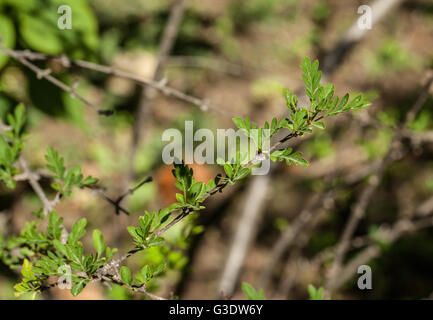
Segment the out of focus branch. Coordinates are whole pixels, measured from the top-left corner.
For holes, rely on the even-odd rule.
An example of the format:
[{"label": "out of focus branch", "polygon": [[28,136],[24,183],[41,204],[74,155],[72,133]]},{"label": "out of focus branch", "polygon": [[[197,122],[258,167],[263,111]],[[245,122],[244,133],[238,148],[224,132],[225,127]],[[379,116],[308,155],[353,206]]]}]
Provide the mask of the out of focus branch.
[{"label": "out of focus branch", "polygon": [[99,114],[104,115],[110,115],[114,112],[110,110],[103,110],[76,92],[75,86],[69,86],[64,83],[51,75],[51,69],[42,70],[23,56],[20,52],[10,49],[6,47],[0,42],[0,51],[7,55],[11,57],[34,72],[38,79],[45,79],[54,85],[67,92],[71,95],[72,98],[77,98],[85,104],[90,107],[96,110]]},{"label": "out of focus branch", "polygon": [[[181,22],[183,18],[185,7],[185,0],[176,0],[170,11],[170,15],[162,37],[157,58],[157,64],[152,77],[152,81],[159,82],[162,80],[163,75],[166,65],[167,59],[170,54],[176,40]],[[137,112],[132,129],[132,139],[129,160],[129,171],[128,184],[132,183],[135,179],[135,173],[134,164],[136,153],[143,136],[145,130],[149,121],[148,119],[151,115],[150,110],[152,102],[151,92],[148,87],[144,87],[142,90]]]},{"label": "out of focus branch", "polygon": [[226,73],[233,76],[238,76],[242,75],[243,71],[243,67],[237,64],[228,62],[221,60],[206,57],[196,56],[173,56],[168,59],[167,66],[171,68],[175,67],[192,68],[200,68],[209,69],[213,71],[219,72]]},{"label": "out of focus branch", "polygon": [[221,279],[219,287],[219,292],[224,292],[225,295],[230,296],[233,294],[236,285],[236,281],[239,275],[246,253],[260,222],[260,217],[256,212],[263,210],[262,206],[266,203],[264,200],[267,196],[266,190],[270,181],[263,176],[258,176],[255,181],[259,183],[250,184],[246,192],[247,196],[251,201],[246,202],[246,204],[241,215],[241,219],[238,223],[239,226],[232,241],[232,245]]},{"label": "out of focus branch", "polygon": [[268,263],[261,275],[259,282],[258,287],[262,288],[266,288],[271,278],[273,270],[282,258],[285,252],[293,245],[294,241],[302,232],[306,225],[312,221],[319,208],[324,206],[324,203],[332,197],[335,192],[334,190],[327,190],[329,191],[317,192],[307,205],[290,225],[284,230],[272,249]]},{"label": "out of focus branch", "polygon": [[129,80],[143,86],[147,86],[159,92],[167,97],[176,99],[195,106],[199,108],[203,111],[208,111],[210,110],[225,116],[234,116],[234,114],[212,105],[207,101],[203,99],[189,95],[181,91],[167,85],[166,79],[162,79],[159,81],[155,81],[144,78],[130,72],[124,71],[120,69],[91,62],[82,60],[75,60],[71,59],[65,55],[57,56],[52,56],[28,50],[12,50],[17,57],[20,57],[29,61],[46,60],[52,59],[60,62],[63,67],[68,68],[74,65],[80,68],[105,74]]},{"label": "out of focus branch", "polygon": [[31,186],[41,201],[43,205],[43,211],[45,216],[50,213],[58,202],[59,200],[59,195],[58,195],[51,201],[48,199],[46,195],[38,181],[37,176],[33,173],[31,171],[28,164],[27,163],[22,156],[21,158],[20,156],[19,163],[24,173],[24,176]]},{"label": "out of focus branch", "polygon": [[[43,204],[43,213],[45,217],[53,211],[55,207],[60,201],[60,193],[58,192],[55,196],[53,200],[49,200],[46,195],[38,181],[38,176],[31,171],[25,159],[21,156],[19,159],[19,163],[30,185]],[[69,232],[64,227],[62,223],[61,225],[62,229],[61,238],[62,243],[66,243]]]},{"label": "out of focus branch", "polygon": [[[323,68],[324,73],[330,73],[334,71],[338,65],[342,63],[344,59],[348,54],[355,44],[362,40],[370,30],[365,28],[359,28],[358,21],[355,21],[338,43],[327,55],[324,61]],[[391,11],[397,7],[403,0],[376,0],[371,4],[372,16],[372,26],[376,25],[381,20]]]},{"label": "out of focus branch", "polygon": [[[306,232],[306,228],[312,231],[312,225],[316,223],[317,217],[321,215],[324,210],[328,212],[339,193],[346,187],[355,184],[373,172],[377,167],[376,163],[371,164],[367,163],[361,168],[353,172],[346,174],[342,180],[342,185],[335,187],[332,181],[339,176],[341,169],[334,171],[330,171],[323,179],[328,185],[325,190],[315,193],[313,197],[306,206],[290,225],[282,233],[272,249],[268,264],[261,274],[258,287],[262,288],[266,288],[271,279],[272,273],[278,263],[283,257],[284,253],[288,251],[293,246],[302,247],[302,243],[306,243],[309,238],[309,232]],[[287,287],[288,281],[281,280],[284,282],[279,287]],[[287,290],[281,288],[281,292],[286,292]],[[299,237],[305,238],[301,242]]]},{"label": "out of focus branch", "polygon": [[385,156],[384,156],[380,165],[369,180],[367,187],[364,189],[352,210],[336,250],[334,260],[328,275],[325,287],[331,294],[340,278],[340,270],[346,253],[348,248],[348,244],[356,229],[360,220],[364,217],[367,207],[383,176],[384,172],[389,165],[391,163],[400,157],[399,150],[401,146],[401,140],[404,135],[404,130],[407,126],[415,117],[429,96],[429,91],[430,87],[433,82],[433,76],[431,76],[424,87],[418,99],[408,112],[403,122],[395,129],[393,138],[389,149]]},{"label": "out of focus branch", "polygon": [[[352,277],[356,273],[359,266],[367,263],[374,258],[378,256],[381,252],[380,246],[375,242],[364,249],[353,258],[339,270],[338,277],[335,278],[332,283],[332,287],[328,287],[329,293],[337,290]],[[401,237],[419,230],[433,226],[433,217],[430,216],[422,218],[414,219],[410,220],[406,219],[401,219],[394,223],[394,225],[390,228],[379,228],[380,232],[376,237],[385,241],[388,245],[391,244]],[[429,202],[429,214],[433,213],[433,206],[432,197],[421,204],[418,208],[414,210],[414,216],[419,210],[419,208]],[[347,247],[352,243],[349,240]]]}]

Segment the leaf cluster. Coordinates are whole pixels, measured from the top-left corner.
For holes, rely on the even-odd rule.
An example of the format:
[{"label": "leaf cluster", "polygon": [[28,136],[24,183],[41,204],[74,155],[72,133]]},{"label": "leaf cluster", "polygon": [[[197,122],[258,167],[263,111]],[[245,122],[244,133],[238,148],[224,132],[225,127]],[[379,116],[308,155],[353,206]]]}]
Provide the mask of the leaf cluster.
[{"label": "leaf cluster", "polygon": [[245,282],[243,282],[242,285],[242,290],[243,292],[246,296],[248,300],[264,300],[264,293],[263,289],[256,290],[255,288],[254,288],[249,284]]},{"label": "leaf cluster", "polygon": [[[39,291],[43,283],[51,276],[60,276],[64,275],[63,267],[68,267],[72,272],[70,275],[72,283],[71,293],[75,295],[79,294],[95,273],[99,269],[109,261],[117,250],[109,248],[105,242],[102,233],[96,229],[93,232],[92,243],[96,253],[85,254],[83,245],[81,240],[86,233],[87,220],[84,218],[73,224],[71,231],[65,240],[64,235],[63,219],[59,217],[57,211],[52,211],[49,216],[48,224],[45,231],[39,232],[37,230],[38,220],[27,224],[26,228],[22,231],[20,236],[15,239],[14,244],[8,247],[13,250],[14,246],[21,249],[21,254],[25,256],[23,266],[23,270],[27,270],[23,280],[15,286],[16,291],[18,295],[26,292],[35,291]],[[31,259],[32,263],[28,263]]]},{"label": "leaf cluster", "polygon": [[7,115],[7,122],[11,129],[6,130],[3,135],[0,135],[0,181],[3,181],[7,187],[11,189],[15,188],[16,184],[14,177],[18,172],[15,166],[18,161],[20,153],[23,147],[23,140],[25,136],[23,130],[26,120],[25,108],[23,104],[19,104],[15,109],[13,113]]},{"label": "leaf cluster", "polygon": [[72,195],[73,188],[81,188],[85,187],[90,186],[97,183],[99,179],[89,176],[84,179],[80,166],[76,166],[68,170],[66,168],[64,164],[64,159],[60,156],[56,150],[49,146],[47,149],[47,153],[45,157],[47,162],[46,166],[53,174],[53,178],[56,182],[51,184],[51,186],[54,190],[58,191],[61,195],[68,196]]}]

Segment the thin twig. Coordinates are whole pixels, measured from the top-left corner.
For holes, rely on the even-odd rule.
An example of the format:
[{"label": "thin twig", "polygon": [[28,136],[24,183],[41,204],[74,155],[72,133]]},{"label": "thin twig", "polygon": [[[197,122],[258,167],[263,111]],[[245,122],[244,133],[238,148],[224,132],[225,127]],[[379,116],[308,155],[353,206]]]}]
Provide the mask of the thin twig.
[{"label": "thin twig", "polygon": [[111,199],[104,191],[102,188],[97,188],[89,186],[87,188],[97,193],[105,200],[110,204],[114,206],[115,212],[117,216],[120,212],[122,212],[127,215],[130,215],[130,212],[123,207],[121,205],[121,201],[122,203],[123,199],[130,195],[131,195],[137,190],[145,184],[150,182],[152,181],[152,177],[148,177],[142,181],[136,186],[127,190],[124,194],[120,195],[116,200]]},{"label": "thin twig", "polygon": [[127,285],[121,281],[121,280],[114,276],[110,275],[105,275],[101,277],[101,280],[111,282],[141,294],[151,299],[152,300],[166,300],[166,299],[146,291],[145,287],[141,286],[133,285]]},{"label": "thin twig", "polygon": [[54,210],[53,209],[56,203],[58,202],[57,197],[52,201],[49,200],[46,195],[38,181],[37,176],[34,175],[31,171],[28,164],[27,163],[22,156],[19,159],[19,163],[22,169],[27,180],[41,201],[43,205],[43,212],[45,217],[49,213]]},{"label": "thin twig", "polygon": [[[116,284],[133,291],[141,294],[152,300],[166,300],[166,299],[157,295],[151,293],[147,291],[145,286],[132,285],[128,285],[124,283],[116,276],[106,273],[108,274],[102,274],[93,276],[92,278],[84,277],[82,278],[92,281],[92,282],[99,281],[107,282]],[[43,286],[39,288],[39,293],[56,287],[59,285],[59,282],[55,282]]]},{"label": "thin twig", "polygon": [[31,70],[35,73],[38,79],[42,79],[43,78],[50,82],[54,85],[67,92],[71,95],[72,98],[77,98],[85,104],[90,107],[96,110],[100,115],[104,115],[108,116],[113,114],[113,111],[109,110],[103,110],[76,92],[75,88],[73,86],[69,86],[64,83],[51,75],[51,70],[49,69],[43,70],[25,58],[20,54],[13,50],[6,47],[0,42],[0,51],[16,60]]},{"label": "thin twig", "polygon": [[60,62],[63,67],[68,68],[73,65],[86,70],[93,71],[132,81],[142,86],[152,88],[167,97],[176,99],[200,108],[203,111],[209,111],[209,110],[227,117],[234,117],[235,114],[217,107],[213,105],[206,100],[185,93],[167,85],[166,79],[161,79],[159,82],[141,77],[136,74],[113,67],[99,64],[83,60],[74,60],[63,54],[59,56],[52,56],[28,50],[14,50],[15,54],[25,59],[33,61],[38,60],[47,60],[52,59]]},{"label": "thin twig", "polygon": [[406,115],[404,121],[395,129],[393,138],[390,147],[385,156],[384,156],[380,165],[369,180],[367,187],[363,190],[358,200],[351,211],[348,222],[345,227],[336,250],[334,260],[328,275],[325,287],[329,292],[332,292],[339,277],[339,273],[347,250],[349,241],[352,237],[357,227],[360,220],[364,217],[367,207],[381,180],[386,169],[391,162],[395,161],[397,157],[396,154],[400,146],[400,142],[404,134],[404,130],[407,126],[415,117],[429,96],[429,89],[433,82],[433,75],[428,80],[417,100]]}]

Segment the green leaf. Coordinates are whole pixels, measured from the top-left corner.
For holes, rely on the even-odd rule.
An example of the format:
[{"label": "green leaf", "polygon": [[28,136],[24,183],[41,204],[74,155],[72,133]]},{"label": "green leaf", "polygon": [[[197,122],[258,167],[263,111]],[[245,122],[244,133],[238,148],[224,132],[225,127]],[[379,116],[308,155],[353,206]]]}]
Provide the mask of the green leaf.
[{"label": "green leaf", "polygon": [[285,90],[286,106],[292,113],[295,113],[297,109],[298,104],[298,100],[297,96],[291,94],[289,90]]},{"label": "green leaf", "polygon": [[349,104],[348,104],[346,108],[344,108],[345,112],[347,110],[353,109],[352,108],[357,106],[361,100],[362,98],[362,96],[361,95],[357,95],[354,99],[353,98]]},{"label": "green leaf", "polygon": [[[83,260],[83,247],[80,245],[73,245],[69,244],[65,246],[67,254],[67,257],[77,265],[76,268],[78,270],[84,271]],[[73,264],[71,262],[71,266],[74,268]]]},{"label": "green leaf", "polygon": [[107,260],[110,260],[113,256],[118,250],[119,249],[115,248],[112,249],[108,247],[106,249],[105,255]]},{"label": "green leaf", "polygon": [[201,182],[195,182],[191,187],[189,190],[189,194],[191,199],[190,203],[193,203],[193,205],[196,201],[201,202],[201,198],[204,196],[205,188],[204,184]]},{"label": "green leaf", "polygon": [[174,164],[174,168],[172,171],[174,177],[178,180],[176,184],[175,182],[176,187],[184,192],[186,192],[190,187],[192,183],[193,179],[193,170],[187,166],[182,163],[180,164]]},{"label": "green leaf", "polygon": [[92,243],[98,254],[98,257],[102,255],[102,254],[106,248],[106,244],[104,242],[104,238],[100,230],[96,229],[93,232],[93,236]]},{"label": "green leaf", "polygon": [[88,186],[98,183],[99,179],[89,176],[87,177],[80,183],[80,187]]},{"label": "green leaf", "polygon": [[52,211],[49,216],[49,220],[47,228],[47,232],[52,238],[56,239],[60,239],[62,231],[61,225],[63,221],[63,218],[59,218],[58,214],[56,211]]},{"label": "green leaf", "polygon": [[138,228],[132,226],[128,226],[127,229],[131,236],[132,236],[136,243],[140,245],[143,244],[144,239],[137,233]]},{"label": "green leaf", "polygon": [[164,271],[165,265],[166,264],[162,263],[160,264],[154,268],[153,273],[154,277],[155,276],[162,273]]},{"label": "green leaf", "polygon": [[249,175],[250,171],[250,169],[248,168],[244,168],[239,171],[234,179],[235,180],[237,181],[243,179]]},{"label": "green leaf", "polygon": [[310,284],[308,287],[308,291],[310,296],[310,300],[311,299],[315,298],[316,294],[316,290],[314,286]]},{"label": "green leaf", "polygon": [[325,129],[325,124],[322,122],[313,122],[310,124],[314,127],[322,130]]},{"label": "green leaf", "polygon": [[257,300],[263,300],[265,299],[264,295],[264,291],[263,289],[259,289],[258,293],[257,294]]},{"label": "green leaf", "polygon": [[142,276],[145,282],[146,281],[151,277],[151,270],[148,265],[146,265],[141,269],[140,273]]},{"label": "green leaf", "polygon": [[54,19],[51,19],[54,21],[49,21],[38,16],[28,13],[22,13],[19,18],[20,24],[19,26],[21,35],[23,39],[30,48],[36,51],[54,55],[60,54],[64,48],[62,42],[61,36]]},{"label": "green leaf", "polygon": [[86,224],[87,226],[87,222],[86,218],[82,218],[72,226],[72,230],[68,237],[68,244],[73,244],[75,243],[83,237],[86,231],[85,230]]},{"label": "green leaf", "polygon": [[287,158],[286,159],[288,164],[290,164],[290,162],[296,165],[299,165],[305,167],[309,165],[307,160],[306,160],[302,158],[302,154],[301,152],[297,152],[287,156]]},{"label": "green leaf", "polygon": [[31,212],[33,213],[31,214],[38,218],[41,219],[44,217],[44,213],[42,208],[39,209],[39,210]]},{"label": "green leaf", "polygon": [[120,270],[120,274],[122,282],[127,285],[131,287],[132,281],[131,271],[126,266],[122,266]]},{"label": "green leaf", "polygon": [[21,272],[25,279],[31,279],[33,276],[32,268],[32,264],[26,259],[24,259]]},{"label": "green leaf", "polygon": [[15,165],[18,160],[21,151],[23,147],[23,143],[22,141],[23,135],[21,132],[25,122],[25,107],[20,103],[15,109],[13,114],[8,114],[7,116],[8,122],[13,129],[4,132],[4,136],[0,134],[0,180],[4,182],[7,187],[11,189],[15,188],[16,182],[13,177],[17,172]]},{"label": "green leaf", "polygon": [[66,169],[64,165],[64,160],[63,158],[59,156],[58,152],[53,149],[52,147],[48,146],[47,149],[47,153],[45,157],[47,162],[47,168],[55,174],[53,178],[61,180],[63,180]]},{"label": "green leaf", "polygon": [[332,105],[332,101],[334,94],[334,89],[335,91],[334,85],[330,84],[328,84],[324,87],[320,87],[319,97],[319,101],[316,110],[322,111],[324,110],[328,110]]},{"label": "green leaf", "polygon": [[66,195],[70,195],[72,193],[72,189],[75,187],[81,187],[81,182],[83,178],[83,176],[81,172],[81,167],[77,166],[72,168],[67,172],[67,173],[64,180],[64,186],[63,190]]},{"label": "green leaf", "polygon": [[236,126],[240,129],[246,129],[246,127],[243,119],[239,118],[233,118],[232,120]]},{"label": "green leaf", "polygon": [[309,297],[310,295],[310,300],[324,300],[324,290],[321,286],[319,289],[317,289],[312,285],[310,284],[308,287]]},{"label": "green leaf", "polygon": [[0,156],[1,162],[10,162],[10,154],[9,156],[10,151],[10,147],[8,143],[2,135],[0,135]]},{"label": "green leaf", "polygon": [[167,210],[159,210],[158,215],[158,225],[161,225],[167,221],[171,214],[171,211],[166,209]]},{"label": "green leaf", "polygon": [[285,160],[287,164],[288,165],[292,164],[304,166],[305,167],[309,165],[307,161],[308,160],[303,159],[302,157],[302,153],[300,152],[296,152],[292,154],[292,148],[286,148],[288,149],[278,150],[274,151],[270,156],[271,161],[275,161],[277,160],[281,161]]},{"label": "green leaf", "polygon": [[348,108],[350,108],[350,110],[354,111],[358,110],[363,109],[371,105],[371,102],[367,101],[362,95],[358,95],[349,103]]},{"label": "green leaf", "polygon": [[74,284],[71,289],[71,294],[74,296],[76,296],[81,293],[81,292],[87,284],[89,280],[85,279],[83,279],[76,283]]},{"label": "green leaf", "polygon": [[154,246],[158,246],[164,242],[164,238],[160,237],[155,237],[153,234],[149,241],[148,246],[150,247]]},{"label": "green leaf", "polygon": [[15,109],[13,114],[8,114],[7,117],[8,118],[8,122],[11,126],[13,130],[14,137],[17,138],[20,136],[20,133],[26,121],[25,107],[21,102]]},{"label": "green leaf", "polygon": [[264,293],[262,289],[258,290],[260,291],[258,292],[249,284],[245,282],[243,282],[242,285],[242,290],[249,300],[264,300]]},{"label": "green leaf", "polygon": [[306,92],[311,101],[315,100],[318,94],[320,86],[320,82],[322,74],[318,69],[319,67],[319,63],[317,59],[312,63],[308,57],[303,57],[301,67],[303,74],[302,78],[306,87]]},{"label": "green leaf", "polygon": [[[13,49],[15,45],[16,38],[14,25],[12,20],[6,16],[2,14],[0,16],[0,34],[2,38],[2,45],[10,49]],[[0,53],[0,69],[2,69],[6,64],[9,58],[10,57],[6,55],[1,52]]]},{"label": "green leaf", "polygon": [[302,128],[304,124],[305,124],[307,120],[308,110],[307,111],[304,107],[303,109],[297,110],[293,117],[294,125],[295,123],[295,128],[298,129]]},{"label": "green leaf", "polygon": [[224,165],[224,170],[227,176],[227,177],[232,178],[233,174],[233,169],[231,165],[231,164],[228,163]]},{"label": "green leaf", "polygon": [[53,244],[57,251],[63,255],[66,256],[68,256],[65,245],[62,244],[59,240],[55,239],[54,241],[53,239]]},{"label": "green leaf", "polygon": [[142,232],[143,236],[143,238],[147,238],[148,235],[150,230],[151,225],[155,216],[155,214],[146,212],[147,213],[143,216],[139,217],[139,222],[140,228]]},{"label": "green leaf", "polygon": [[185,202],[184,195],[180,194],[181,193],[176,193],[176,199],[179,203],[184,204]]}]

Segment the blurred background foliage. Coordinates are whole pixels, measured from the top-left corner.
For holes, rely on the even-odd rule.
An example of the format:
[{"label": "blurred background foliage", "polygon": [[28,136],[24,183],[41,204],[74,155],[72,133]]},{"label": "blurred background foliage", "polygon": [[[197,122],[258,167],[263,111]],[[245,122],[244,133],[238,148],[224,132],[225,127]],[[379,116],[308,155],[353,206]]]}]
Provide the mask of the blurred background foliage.
[{"label": "blurred background foliage", "polygon": [[[171,85],[185,92],[207,99],[223,110],[239,115],[248,115],[259,124],[283,110],[282,88],[297,91],[300,87],[300,58],[305,55],[324,58],[358,16],[355,12],[362,1],[311,0],[190,0],[165,75]],[[298,146],[312,163],[310,168],[279,169],[282,173],[274,177],[263,224],[245,262],[241,280],[254,283],[265,265],[272,247],[281,231],[287,228],[314,192],[323,188],[323,175],[332,168],[343,167],[348,172],[384,156],[392,138],[392,126],[399,122],[418,96],[425,71],[433,66],[433,6],[429,0],[415,0],[406,2],[375,27],[346,59],[331,80],[340,91],[368,92],[374,102],[367,116],[378,120],[382,129],[364,123],[364,112],[327,125],[328,129]],[[141,87],[129,81],[75,68],[67,69],[55,61],[37,62],[38,66],[51,69],[56,77],[70,85],[78,83],[77,91],[105,109],[115,109],[115,117],[100,118],[80,102],[5,56],[0,54],[0,116],[4,117],[19,101],[26,104],[29,116],[27,145],[24,152],[33,167],[43,166],[46,146],[50,145],[59,150],[70,166],[81,164],[85,174],[99,177],[108,193],[114,196],[123,193],[122,182],[127,173],[131,128],[140,99]],[[72,59],[81,59],[117,67],[149,79],[155,67],[159,42],[167,21],[172,0],[0,0],[0,34],[6,47],[17,49],[27,49],[51,55],[65,54]],[[230,118],[157,96],[154,101],[134,165],[140,177],[152,175],[155,181],[137,190],[124,204],[134,213],[131,217],[115,215],[111,207],[86,190],[77,191],[74,198],[61,203],[58,208],[68,227],[80,217],[87,217],[90,227],[101,228],[109,244],[124,253],[131,248],[125,226],[135,224],[139,213],[164,207],[173,200],[175,192],[170,170],[161,160],[162,143],[161,134],[167,128],[184,129],[184,120],[194,120],[194,128],[231,128]],[[146,264],[156,265],[166,262],[166,272],[151,285],[158,293],[178,295],[182,298],[216,298],[219,279],[239,215],[245,188],[242,186],[210,201],[208,210],[200,217],[194,216],[168,233],[166,246],[149,250],[131,259],[127,264],[134,270]],[[374,276],[374,290],[362,292],[356,288],[356,281],[347,284],[338,294],[338,298],[426,298],[433,290],[433,234],[430,228],[395,242],[371,263]],[[414,150],[389,168],[357,234],[367,234],[372,226],[390,223],[431,195],[433,188],[432,144]],[[336,243],[364,181],[341,193],[334,208],[314,231],[302,254],[309,258]],[[17,232],[40,204],[27,185],[21,183],[15,192],[0,188],[0,234],[9,235]],[[89,285],[80,298],[134,299],[139,298],[117,285],[110,290],[98,285]],[[307,285],[323,280],[323,270],[305,269],[290,294],[290,298],[305,298]],[[430,98],[409,128],[414,132],[429,133],[433,130],[432,103]],[[12,298],[12,285],[17,275],[0,265],[0,298]],[[72,9],[73,30],[60,30],[57,26],[59,5],[69,5]],[[212,166],[194,165],[196,180],[205,181],[219,170]],[[48,293],[41,298],[70,298],[65,291],[57,290]],[[238,289],[234,297],[243,296]]]}]

